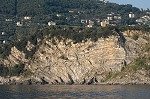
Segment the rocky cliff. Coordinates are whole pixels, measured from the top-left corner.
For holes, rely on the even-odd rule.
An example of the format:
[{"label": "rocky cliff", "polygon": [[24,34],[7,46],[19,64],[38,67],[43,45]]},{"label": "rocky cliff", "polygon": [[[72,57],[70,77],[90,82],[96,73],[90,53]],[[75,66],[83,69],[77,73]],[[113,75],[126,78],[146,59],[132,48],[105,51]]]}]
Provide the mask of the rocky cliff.
[{"label": "rocky cliff", "polygon": [[[143,50],[143,46],[149,43],[149,40],[145,39],[143,35],[146,35],[147,38],[148,36],[144,33],[142,34],[138,34],[141,36],[136,40],[133,39],[127,35],[129,31],[124,33],[126,35],[110,36],[107,38],[100,38],[96,41],[95,42],[90,40],[84,41],[77,43],[72,43],[74,42],[70,39],[64,40],[61,41],[56,38],[50,39],[47,37],[40,41],[32,58],[26,58],[24,53],[20,51],[15,47],[14,46],[11,50],[11,54],[2,62],[6,65],[10,65],[9,66],[13,64],[21,63],[25,64],[26,69],[30,70],[32,73],[32,77],[28,77],[31,78],[40,79],[51,84],[92,84],[115,83],[126,83],[139,82],[141,79],[149,74],[140,74],[138,70],[138,72],[132,72],[132,74],[127,74],[130,72],[125,72],[123,76],[117,75],[121,72],[130,64],[133,63],[134,60],[139,57]],[[31,49],[35,47],[38,45],[35,45],[30,42],[26,45],[26,50],[33,50]],[[135,79],[130,79],[134,76],[133,75],[137,77],[137,76],[141,75],[142,77],[135,81]],[[147,80],[142,80],[142,83],[149,83],[150,80],[149,77],[145,79]],[[137,75],[135,74],[138,73]]]}]

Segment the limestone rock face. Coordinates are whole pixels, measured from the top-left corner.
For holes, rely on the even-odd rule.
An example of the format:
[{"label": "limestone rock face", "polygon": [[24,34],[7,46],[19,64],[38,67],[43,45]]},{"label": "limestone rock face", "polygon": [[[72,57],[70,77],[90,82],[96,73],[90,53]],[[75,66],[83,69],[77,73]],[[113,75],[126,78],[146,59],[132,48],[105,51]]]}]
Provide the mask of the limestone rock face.
[{"label": "limestone rock face", "polygon": [[[102,84],[109,76],[112,72],[120,72],[124,67],[133,62],[135,58],[139,57],[139,53],[141,53],[142,49],[142,48],[145,44],[150,43],[147,40],[142,37],[140,37],[136,40],[133,39],[127,36],[125,37],[120,35],[116,36],[111,36],[107,38],[100,38],[96,41],[89,40],[76,43],[69,39],[60,41],[56,38],[50,39],[46,37],[43,38],[45,39],[39,40],[37,38],[38,45],[33,45],[29,40],[25,48],[25,50],[26,50],[30,52],[35,51],[32,57],[31,57],[27,59],[26,55],[30,53],[23,53],[23,51],[19,51],[16,47],[12,47],[11,50],[10,54],[3,62],[1,59],[0,63],[2,63],[2,61],[5,66],[12,66],[16,64],[21,63],[25,64],[25,67],[33,72],[32,78],[38,79],[44,82],[52,84],[94,84],[94,83],[98,84]],[[129,76],[125,76],[121,81],[120,78],[113,79],[108,81],[108,83],[118,83],[116,82],[122,83],[124,79],[125,80],[132,82],[132,78],[130,81],[131,76],[141,74],[139,73],[136,74],[132,73],[134,74]]]},{"label": "limestone rock face", "polygon": [[71,40],[67,40],[66,42],[60,41],[59,43],[57,39],[55,39],[56,44],[52,44],[52,40],[46,39],[42,41],[44,42],[40,46],[37,52],[35,53],[34,58],[29,64],[29,69],[31,69],[34,73],[36,77],[44,77],[48,82],[53,84],[58,83],[73,83],[77,84],[90,83],[95,83],[93,82],[99,83],[102,81],[109,72],[121,71],[122,67],[126,66],[125,65],[130,63],[133,59],[137,57],[137,54],[140,49],[137,49],[139,45],[133,40],[128,38],[124,47],[120,46],[118,39],[118,37],[112,36],[111,37],[104,39],[105,38],[100,38],[99,40],[95,42],[88,40],[89,41],[73,44]]},{"label": "limestone rock face", "polygon": [[25,53],[24,53],[20,51],[15,47],[15,46],[11,48],[11,50],[10,54],[7,58],[7,59],[4,60],[4,65],[9,66],[14,66],[15,64],[22,63],[27,63],[28,61],[25,57]]}]

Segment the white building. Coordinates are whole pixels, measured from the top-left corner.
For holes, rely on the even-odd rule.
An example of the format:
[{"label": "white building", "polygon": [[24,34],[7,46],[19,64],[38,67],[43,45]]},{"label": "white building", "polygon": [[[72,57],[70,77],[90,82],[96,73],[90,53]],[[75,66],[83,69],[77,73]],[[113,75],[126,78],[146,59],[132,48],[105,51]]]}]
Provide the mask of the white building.
[{"label": "white building", "polygon": [[129,18],[134,18],[135,16],[135,14],[131,12],[129,14]]},{"label": "white building", "polygon": [[108,3],[108,1],[106,0],[99,0],[105,3]]},{"label": "white building", "polygon": [[87,27],[91,28],[92,26],[93,28],[94,22],[90,20],[86,20],[87,26]]},{"label": "white building", "polygon": [[115,14],[114,19],[118,20],[122,19],[120,15],[116,15]]},{"label": "white building", "polygon": [[142,23],[143,21],[143,19],[137,19],[136,22],[138,23]]},{"label": "white building", "polygon": [[69,10],[69,13],[74,13],[74,11],[73,10]]},{"label": "white building", "polygon": [[1,35],[5,35],[5,32],[1,32]]},{"label": "white building", "polygon": [[61,17],[61,14],[56,14],[57,17]]},{"label": "white building", "polygon": [[145,13],[150,15],[150,12],[147,12]]},{"label": "white building", "polygon": [[109,20],[105,19],[106,20],[101,21],[101,27],[105,27],[109,25]]},{"label": "white building", "polygon": [[82,19],[81,18],[81,23],[85,24],[86,22],[86,20]]},{"label": "white building", "polygon": [[88,25],[86,26],[90,28],[94,26],[90,24],[88,24]]},{"label": "white building", "polygon": [[100,23],[100,19],[96,19],[96,22],[99,23]]},{"label": "white building", "polygon": [[52,21],[50,21],[49,23],[48,21],[48,26],[52,26],[53,24],[53,26],[57,24],[56,23]]},{"label": "white building", "polygon": [[113,20],[113,17],[112,16],[108,16],[107,19],[109,20]]},{"label": "white building", "polygon": [[119,16],[113,12],[112,12],[108,14],[107,15],[107,19],[109,20],[113,20],[117,17],[118,18],[117,16]]},{"label": "white building", "polygon": [[146,16],[143,16],[135,21],[138,23],[139,24],[145,24],[149,22],[150,22],[150,16],[144,15]]},{"label": "white building", "polygon": [[26,16],[25,15],[24,20],[30,20],[32,18],[28,16]]},{"label": "white building", "polygon": [[6,42],[4,39],[2,43],[5,44]]},{"label": "white building", "polygon": [[6,22],[10,22],[14,20],[11,19],[5,19]]},{"label": "white building", "polygon": [[150,16],[146,15],[142,17],[141,18],[145,19],[150,20]]},{"label": "white building", "polygon": [[19,21],[15,24],[18,26],[23,26],[23,24]]}]

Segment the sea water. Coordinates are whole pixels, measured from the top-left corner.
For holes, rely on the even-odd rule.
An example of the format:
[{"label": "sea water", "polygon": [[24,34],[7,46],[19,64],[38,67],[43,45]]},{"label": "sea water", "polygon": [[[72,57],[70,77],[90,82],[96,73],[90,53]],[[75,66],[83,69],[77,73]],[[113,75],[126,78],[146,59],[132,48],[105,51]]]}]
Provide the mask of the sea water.
[{"label": "sea water", "polygon": [[0,99],[150,99],[150,85],[1,85],[0,88]]}]

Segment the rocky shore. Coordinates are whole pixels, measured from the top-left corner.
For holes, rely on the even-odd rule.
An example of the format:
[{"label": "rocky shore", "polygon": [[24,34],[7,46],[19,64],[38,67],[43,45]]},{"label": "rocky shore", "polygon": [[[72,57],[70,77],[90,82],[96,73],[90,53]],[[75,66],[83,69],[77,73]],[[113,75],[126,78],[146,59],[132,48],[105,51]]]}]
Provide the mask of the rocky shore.
[{"label": "rocky shore", "polygon": [[143,70],[139,70],[136,72],[132,73],[128,74],[130,73],[123,75],[119,74],[115,77],[110,78],[106,81],[101,81],[101,82],[97,80],[97,79],[93,77],[91,80],[82,82],[83,83],[75,83],[71,81],[65,82],[61,83],[63,82],[57,82],[51,83],[47,81],[44,77],[42,78],[33,77],[33,76],[28,78],[20,77],[9,77],[3,78],[5,77],[0,77],[0,85],[43,85],[47,84],[54,85],[127,85],[144,84],[150,84],[150,77],[146,75],[148,71]]},{"label": "rocky shore", "polygon": [[49,83],[45,81],[44,78],[39,79],[31,77],[30,78],[18,77],[7,77],[3,78],[5,77],[0,77],[0,85],[38,85],[36,84],[40,85],[44,85]]},{"label": "rocky shore", "polygon": [[116,82],[118,81],[113,82],[111,81],[112,82],[108,82],[94,83],[96,82],[89,84],[90,83],[78,84],[65,83],[67,84],[63,83],[48,84],[50,83],[45,81],[40,81],[33,79],[27,79],[20,82],[17,81],[13,79],[13,80],[10,78],[1,78],[0,85],[43,85],[47,84],[52,85],[140,85],[138,84],[142,85],[140,84],[145,84],[149,85],[150,83],[150,81],[132,81],[128,82],[126,81],[120,82],[122,81]]}]

